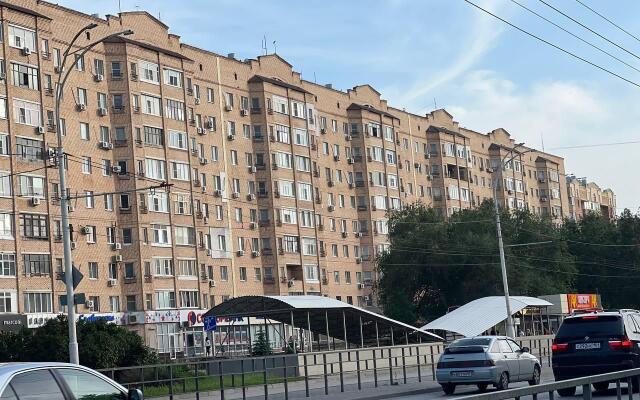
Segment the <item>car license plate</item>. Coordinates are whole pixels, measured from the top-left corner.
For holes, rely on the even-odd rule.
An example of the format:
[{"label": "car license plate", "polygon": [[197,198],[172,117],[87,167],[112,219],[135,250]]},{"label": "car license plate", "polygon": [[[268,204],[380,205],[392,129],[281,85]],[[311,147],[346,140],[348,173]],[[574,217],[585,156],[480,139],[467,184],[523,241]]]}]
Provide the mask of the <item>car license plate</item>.
[{"label": "car license plate", "polygon": [[590,350],[599,349],[601,348],[601,344],[598,342],[594,343],[579,343],[575,345],[575,349],[578,350]]},{"label": "car license plate", "polygon": [[468,377],[472,376],[472,371],[455,371],[451,372],[452,377],[453,376],[460,377]]}]

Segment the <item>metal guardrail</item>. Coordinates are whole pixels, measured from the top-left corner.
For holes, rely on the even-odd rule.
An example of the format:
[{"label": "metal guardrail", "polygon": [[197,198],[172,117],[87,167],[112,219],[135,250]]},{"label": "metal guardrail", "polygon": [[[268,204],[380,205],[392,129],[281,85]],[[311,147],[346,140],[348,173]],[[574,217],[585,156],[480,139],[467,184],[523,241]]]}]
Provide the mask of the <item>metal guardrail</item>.
[{"label": "metal guardrail", "polygon": [[518,399],[529,396],[536,400],[540,394],[548,394],[550,399],[554,399],[554,393],[559,389],[564,389],[576,387],[582,387],[582,398],[588,400],[592,400],[592,384],[602,382],[614,382],[615,384],[617,399],[622,400],[622,384],[627,383],[627,394],[629,399],[633,400],[632,380],[640,378],[640,368],[616,372],[596,375],[555,382],[540,384],[539,385],[499,391],[483,394],[477,394],[458,398],[458,399],[491,400]]},{"label": "metal guardrail", "polygon": [[[436,364],[446,344],[440,342],[368,348],[341,349],[319,352],[246,358],[193,360],[177,363],[105,369],[98,371],[129,388],[141,389],[147,398],[161,396],[172,400],[178,394],[191,394],[198,400],[205,393],[214,391],[224,400],[227,392],[232,391],[235,397],[263,396],[268,399],[270,392],[281,392],[287,400],[291,391],[304,391],[306,397],[339,392],[358,391],[368,387],[435,381]],[[537,355],[543,364],[550,365],[552,336],[516,338],[517,343],[530,348],[532,354]]]}]

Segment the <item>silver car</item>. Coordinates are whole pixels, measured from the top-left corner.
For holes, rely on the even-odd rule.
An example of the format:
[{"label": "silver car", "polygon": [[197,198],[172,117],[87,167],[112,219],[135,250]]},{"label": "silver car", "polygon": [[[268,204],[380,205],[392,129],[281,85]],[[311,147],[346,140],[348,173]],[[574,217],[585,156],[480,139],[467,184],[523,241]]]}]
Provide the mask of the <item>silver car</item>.
[{"label": "silver car", "polygon": [[528,381],[530,385],[536,385],[540,382],[541,364],[539,360],[529,352],[528,348],[519,346],[516,342],[506,336],[479,336],[479,337],[459,339],[448,346],[438,361],[436,373],[437,381],[442,387],[445,394],[453,394],[457,385],[476,385],[480,391],[484,391],[491,383],[499,390],[507,389],[510,382]]},{"label": "silver car", "polygon": [[0,399],[5,400],[37,399],[42,400],[142,400],[143,398],[141,391],[137,389],[128,390],[119,384],[105,376],[88,368],[79,365],[60,363],[19,363],[0,363]]}]

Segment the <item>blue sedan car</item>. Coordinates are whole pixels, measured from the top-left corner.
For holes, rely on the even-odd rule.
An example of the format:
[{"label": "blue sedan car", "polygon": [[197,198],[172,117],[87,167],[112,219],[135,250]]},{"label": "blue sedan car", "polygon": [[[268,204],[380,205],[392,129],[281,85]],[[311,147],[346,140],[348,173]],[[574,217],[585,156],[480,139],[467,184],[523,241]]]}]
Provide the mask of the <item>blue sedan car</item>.
[{"label": "blue sedan car", "polygon": [[101,374],[88,368],[79,365],[60,363],[19,363],[0,363],[0,400],[136,400],[142,400],[143,396],[140,390],[136,389],[127,390],[123,386]]}]

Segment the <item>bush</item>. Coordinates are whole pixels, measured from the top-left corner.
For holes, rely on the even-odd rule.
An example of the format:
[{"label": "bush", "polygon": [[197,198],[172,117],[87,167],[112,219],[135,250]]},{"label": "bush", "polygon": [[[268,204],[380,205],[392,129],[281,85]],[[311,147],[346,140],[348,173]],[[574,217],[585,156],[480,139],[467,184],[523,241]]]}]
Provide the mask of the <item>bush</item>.
[{"label": "bush", "polygon": [[[99,321],[80,321],[76,324],[79,350],[80,363],[94,369],[143,365],[157,362],[157,354],[145,345],[142,338],[137,334],[117,325],[98,320]],[[66,316],[61,316],[46,322],[42,327],[32,330],[24,329],[18,333],[5,333],[0,335],[0,361],[49,361],[68,362],[69,358],[68,343],[68,328]]]}]

